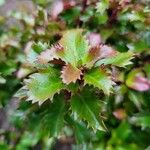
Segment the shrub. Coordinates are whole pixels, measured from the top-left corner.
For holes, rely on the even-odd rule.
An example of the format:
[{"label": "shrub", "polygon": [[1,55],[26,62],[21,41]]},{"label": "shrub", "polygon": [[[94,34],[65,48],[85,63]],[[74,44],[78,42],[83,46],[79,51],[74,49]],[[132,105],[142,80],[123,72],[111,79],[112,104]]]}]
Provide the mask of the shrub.
[{"label": "shrub", "polygon": [[1,115],[6,117],[0,117],[1,122],[0,125],[0,149],[15,149],[19,150],[32,149],[61,149],[65,145],[70,145],[68,149],[121,150],[137,150],[148,149],[150,132],[150,114],[149,110],[150,90],[150,67],[149,54],[150,46],[149,42],[150,34],[150,10],[148,1],[116,0],[84,1],[55,1],[33,0],[32,4],[34,8],[19,9],[0,16],[0,94]]}]

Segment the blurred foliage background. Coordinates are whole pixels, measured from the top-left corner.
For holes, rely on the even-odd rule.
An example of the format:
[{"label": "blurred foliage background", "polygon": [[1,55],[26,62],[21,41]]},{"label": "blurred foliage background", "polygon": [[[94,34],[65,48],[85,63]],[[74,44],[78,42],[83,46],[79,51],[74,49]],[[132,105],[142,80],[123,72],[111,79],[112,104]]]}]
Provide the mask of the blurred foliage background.
[{"label": "blurred foliage background", "polygon": [[[0,150],[48,150],[52,149],[61,150],[145,150],[150,150],[150,0],[98,0],[65,0],[61,1],[47,0],[0,0]],[[66,117],[66,121],[75,126],[75,128],[66,124],[63,128],[61,133],[58,138],[48,136],[44,132],[51,130],[51,125],[47,127],[47,131],[43,130],[40,126],[41,122],[41,114],[49,110],[45,105],[40,107],[35,104],[31,106],[31,102],[21,101],[13,97],[22,84],[22,80],[35,70],[31,69],[26,62],[26,55],[30,50],[33,42],[45,42],[51,44],[55,43],[60,37],[60,33],[65,30],[73,28],[83,28],[89,33],[93,33],[93,39],[97,42],[97,38],[103,43],[113,46],[117,51],[121,52],[132,51],[136,55],[133,64],[124,69],[113,69],[114,79],[117,83],[113,93],[109,97],[101,94],[101,100],[103,104],[101,109],[105,124],[108,130],[107,132],[99,131],[95,133],[91,129],[87,129],[85,125],[77,122]],[[52,124],[51,119],[48,123]]]}]

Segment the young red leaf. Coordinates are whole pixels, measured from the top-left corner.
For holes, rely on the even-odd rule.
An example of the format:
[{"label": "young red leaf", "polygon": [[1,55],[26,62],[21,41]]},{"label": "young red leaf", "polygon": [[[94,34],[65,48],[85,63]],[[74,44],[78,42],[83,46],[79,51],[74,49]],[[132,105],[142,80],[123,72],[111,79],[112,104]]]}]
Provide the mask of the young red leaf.
[{"label": "young red leaf", "polygon": [[144,77],[144,73],[139,69],[136,69],[130,72],[126,81],[127,86],[135,90],[139,91],[143,92],[141,91],[146,91],[150,89],[150,80],[148,80],[148,79]]},{"label": "young red leaf", "polygon": [[75,83],[77,79],[80,79],[80,77],[82,74],[81,70],[77,69],[79,68],[74,67],[70,64],[69,64],[65,66],[64,66],[62,70],[62,75],[61,76],[63,83],[64,83],[68,84],[72,82]]},{"label": "young red leaf", "polygon": [[93,33],[91,33],[87,36],[89,43],[90,46],[93,47],[100,45],[101,41],[101,39],[100,34],[92,32]]},{"label": "young red leaf", "polygon": [[48,63],[50,60],[51,62],[54,58],[58,58],[57,57],[55,53],[55,48],[53,47],[50,49],[48,49],[42,52],[38,57],[38,59],[39,63],[44,64]]},{"label": "young red leaf", "polygon": [[55,19],[53,20],[57,19],[58,15],[64,10],[64,5],[62,0],[56,0],[53,4],[51,10],[51,15],[52,19]]},{"label": "young red leaf", "polygon": [[100,58],[106,58],[114,56],[117,54],[117,50],[116,52],[112,47],[106,45],[102,45],[100,48]]},{"label": "young red leaf", "polygon": [[66,1],[60,0],[56,0],[53,4],[51,8],[51,16],[53,20],[56,20],[58,16],[62,11],[63,13],[63,10],[70,9],[68,8],[72,7],[76,5],[76,2],[73,0]]},{"label": "young red leaf", "polygon": [[98,46],[93,46],[95,47],[91,47],[89,50],[88,54],[85,58],[84,61],[86,65],[88,68],[92,67],[95,62],[99,59],[100,53],[100,47]]},{"label": "young red leaf", "polygon": [[121,120],[125,119],[127,115],[124,109],[120,108],[118,109],[116,109],[113,113],[113,114],[117,119]]}]

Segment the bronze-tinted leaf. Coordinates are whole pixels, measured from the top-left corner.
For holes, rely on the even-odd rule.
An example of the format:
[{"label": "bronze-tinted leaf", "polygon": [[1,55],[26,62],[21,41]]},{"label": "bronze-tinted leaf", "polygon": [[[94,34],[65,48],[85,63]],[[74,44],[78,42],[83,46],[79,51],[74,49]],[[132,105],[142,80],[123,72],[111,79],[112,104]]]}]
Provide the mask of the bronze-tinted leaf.
[{"label": "bronze-tinted leaf", "polygon": [[120,108],[118,109],[116,109],[113,113],[113,114],[116,118],[120,120],[125,119],[127,114],[126,113],[124,109]]},{"label": "bronze-tinted leaf", "polygon": [[93,47],[100,45],[101,41],[101,39],[100,34],[92,32],[93,33],[91,33],[87,36],[90,46]]},{"label": "bronze-tinted leaf", "polygon": [[42,52],[38,57],[38,59],[39,63],[44,64],[48,63],[50,60],[51,62],[54,58],[58,58],[57,57],[55,53],[55,48],[53,47],[50,49],[48,49]]},{"label": "bronze-tinted leaf", "polygon": [[75,83],[77,79],[80,79],[80,75],[82,74],[81,70],[77,69],[79,68],[74,67],[70,64],[69,64],[65,66],[64,66],[62,70],[62,74],[61,77],[63,82],[67,84],[72,83],[70,82],[74,82]]},{"label": "bronze-tinted leaf", "polygon": [[111,57],[116,55],[117,51],[115,51],[112,47],[105,45],[101,45],[100,50],[100,58],[104,58]]},{"label": "bronze-tinted leaf", "polygon": [[57,19],[58,15],[64,10],[64,5],[62,0],[56,0],[53,4],[51,8],[51,14],[50,12],[52,19],[55,19],[53,20]]},{"label": "bronze-tinted leaf", "polygon": [[140,70],[142,69],[135,69],[131,71],[128,75],[126,82],[127,86],[135,90],[139,91],[143,92],[141,91],[146,91],[150,89],[150,80],[148,80],[145,76],[144,78],[144,73]]}]

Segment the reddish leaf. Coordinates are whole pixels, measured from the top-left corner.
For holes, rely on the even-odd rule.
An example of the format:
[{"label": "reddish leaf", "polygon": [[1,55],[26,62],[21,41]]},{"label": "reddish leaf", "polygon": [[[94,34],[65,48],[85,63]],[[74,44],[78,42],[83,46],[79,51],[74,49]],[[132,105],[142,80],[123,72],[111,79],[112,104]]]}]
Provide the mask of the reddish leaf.
[{"label": "reddish leaf", "polygon": [[121,120],[125,118],[126,118],[126,113],[124,109],[120,108],[121,109],[116,109],[113,113],[113,114],[117,119]]},{"label": "reddish leaf", "polygon": [[150,89],[150,81],[144,77],[140,76],[136,76],[134,81],[135,81],[132,87],[134,89],[138,91],[146,91]]},{"label": "reddish leaf", "polygon": [[113,48],[106,45],[99,45],[91,47],[85,60],[87,61],[85,62],[88,62],[86,66],[89,67],[91,67],[96,61],[101,59],[104,58],[108,58],[116,55],[117,54],[117,50],[116,52]]},{"label": "reddish leaf", "polygon": [[65,1],[64,4],[64,9],[70,9],[68,8],[72,7],[76,5],[76,1],[74,0],[68,0],[70,1]]},{"label": "reddish leaf", "polygon": [[54,60],[52,59],[57,58],[56,54],[55,53],[55,49],[53,46],[51,49],[47,49],[47,50],[42,52],[38,57],[38,59],[39,63],[44,64],[49,63],[47,62]]},{"label": "reddish leaf", "polygon": [[63,82],[67,84],[72,83],[70,82],[74,82],[75,83],[77,79],[80,79],[80,75],[82,75],[81,69],[80,71],[78,68],[71,66],[73,65],[67,64],[69,65],[64,66],[62,70],[62,73],[61,77]]},{"label": "reddish leaf", "polygon": [[86,58],[86,62],[89,62],[85,65],[88,67],[90,67],[99,59],[100,53],[100,47],[98,46],[93,46],[95,47],[91,47]]},{"label": "reddish leaf", "polygon": [[101,41],[101,39],[100,34],[96,33],[92,32],[94,33],[90,33],[87,38],[88,38],[89,43],[91,47],[94,47],[100,45]]},{"label": "reddish leaf", "polygon": [[64,10],[64,5],[62,0],[56,0],[53,4],[51,10],[51,16],[53,20],[57,19],[58,15]]},{"label": "reddish leaf", "polygon": [[51,10],[51,16],[53,20],[56,20],[58,16],[61,12],[64,12],[62,11],[70,8],[76,5],[76,2],[74,0],[66,1],[60,0],[56,0],[53,4]]},{"label": "reddish leaf", "polygon": [[130,72],[126,81],[127,86],[135,90],[139,91],[143,92],[141,91],[146,91],[150,89],[150,80],[148,80],[148,79],[144,77],[144,73],[140,70],[142,69],[135,69]]},{"label": "reddish leaf", "polygon": [[104,58],[111,57],[116,55],[117,51],[115,51],[112,47],[105,45],[101,45],[100,50],[100,58]]}]

